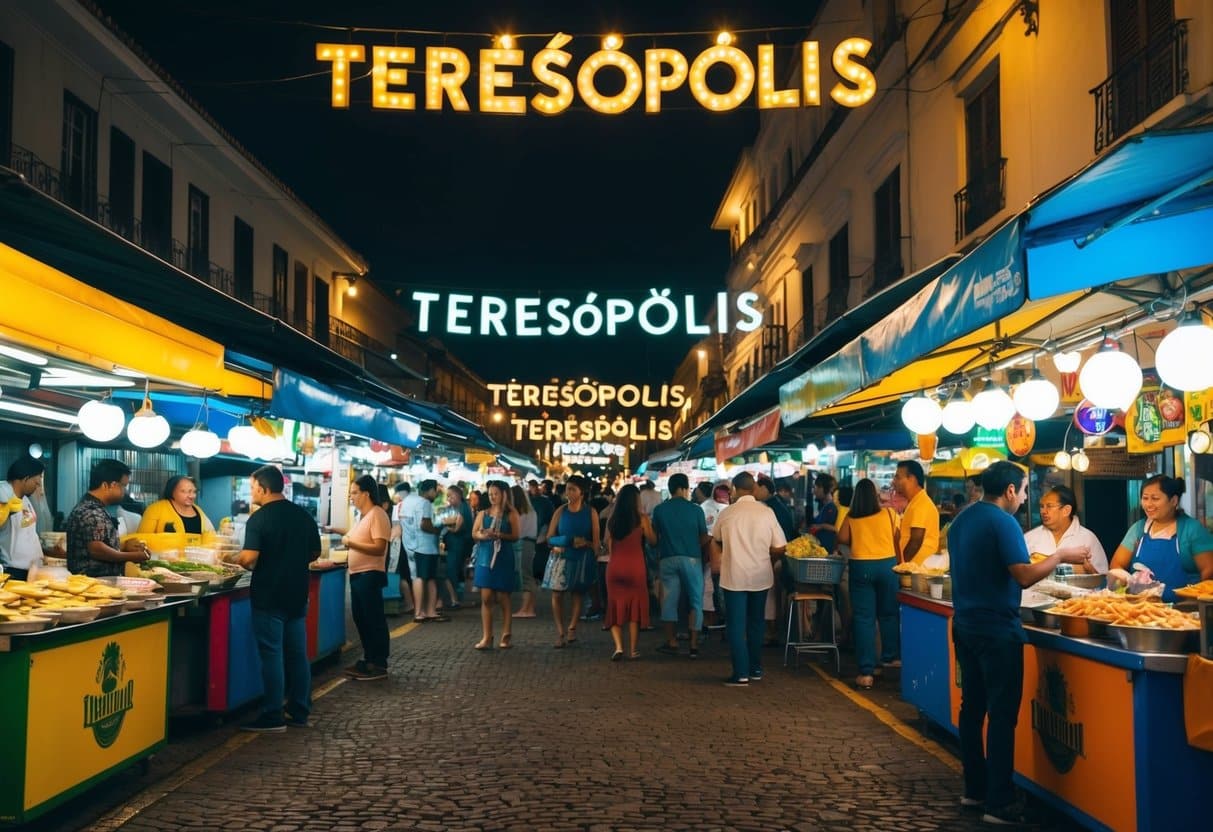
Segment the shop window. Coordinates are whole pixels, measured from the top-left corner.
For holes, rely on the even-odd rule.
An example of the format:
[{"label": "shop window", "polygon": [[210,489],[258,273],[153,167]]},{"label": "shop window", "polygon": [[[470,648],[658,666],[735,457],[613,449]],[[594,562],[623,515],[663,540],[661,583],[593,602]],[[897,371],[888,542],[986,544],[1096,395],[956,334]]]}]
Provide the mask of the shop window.
[{"label": "shop window", "polygon": [[289,257],[286,251],[276,244],[272,248],[272,314],[277,318],[286,319],[286,307],[288,288],[288,279]]},{"label": "shop window", "polygon": [[95,213],[97,190],[97,113],[69,92],[64,91],[62,142],[60,171],[62,201],[79,212],[91,217]]},{"label": "shop window", "polygon": [[875,258],[873,291],[889,286],[904,274],[901,252],[901,225],[900,170],[898,166],[876,190],[874,198]]},{"label": "shop window", "polygon": [[12,148],[13,110],[15,75],[13,49],[4,42],[0,42],[0,161],[6,166],[11,166]]},{"label": "shop window", "polygon": [[172,254],[172,170],[148,151],[142,153],[143,170],[142,191],[142,247],[167,261]]},{"label": "shop window", "polygon": [[849,300],[850,276],[849,249],[849,226],[844,224],[840,230],[830,239],[828,252],[829,264],[829,293],[827,303],[827,320],[833,320],[847,311]]},{"label": "shop window", "polygon": [[254,229],[237,216],[234,221],[234,243],[233,248],[234,256],[233,269],[235,294],[237,298],[251,303],[253,297],[254,283]]},{"label": "shop window", "polygon": [[188,191],[187,270],[192,274],[205,279],[209,274],[209,197],[195,186],[191,184]]},{"label": "shop window", "polygon": [[113,231],[128,239],[134,239],[135,213],[136,153],[134,140],[116,127],[111,127],[110,133],[109,178],[108,208],[102,213],[102,222]]}]

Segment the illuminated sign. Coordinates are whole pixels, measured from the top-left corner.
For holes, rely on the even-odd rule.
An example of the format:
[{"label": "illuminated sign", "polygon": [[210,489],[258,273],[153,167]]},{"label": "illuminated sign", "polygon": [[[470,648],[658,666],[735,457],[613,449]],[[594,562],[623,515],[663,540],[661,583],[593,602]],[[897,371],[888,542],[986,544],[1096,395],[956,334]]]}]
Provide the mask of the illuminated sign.
[{"label": "illuminated sign", "polygon": [[[573,332],[582,336],[617,335],[623,325],[633,321],[647,334],[660,336],[671,333],[681,325],[687,336],[710,335],[713,327],[699,322],[695,296],[684,296],[681,303],[676,302],[668,289],[654,290],[639,304],[623,298],[599,298],[596,292],[589,292],[580,304],[561,297],[550,298],[520,297],[510,302],[502,298],[488,295],[477,298],[471,294],[451,293],[445,297],[445,333],[452,335],[493,335],[504,337],[562,336]],[[735,328],[746,333],[762,326],[763,314],[756,306],[760,297],[752,291],[738,294],[732,306],[741,316]],[[411,298],[418,303],[418,330],[423,333],[431,330],[434,304],[443,309],[441,292],[414,291]],[[719,292],[716,297],[716,332],[723,334],[729,331],[731,309],[727,292]]]},{"label": "illuminated sign", "polygon": [[[516,441],[554,442],[561,453],[592,456],[603,455],[624,455],[619,442],[659,440],[667,441],[673,438],[673,420],[655,416],[633,417],[599,415],[592,419],[581,418],[574,412],[562,418],[552,418],[546,411],[538,418],[525,418],[515,415],[510,420]],[[578,384],[567,382],[562,384],[491,383],[486,385],[493,395],[493,407],[528,408],[596,409],[603,410],[644,408],[657,409],[678,409],[687,401],[683,385],[613,385],[585,382]]]},{"label": "illuminated sign", "polygon": [[[476,67],[479,113],[523,116],[529,109],[549,117],[564,112],[573,104],[575,93],[590,110],[607,116],[627,112],[642,100],[645,113],[660,113],[663,95],[688,84],[692,97],[706,110],[724,113],[747,102],[757,85],[758,109],[813,107],[822,105],[821,47],[819,41],[805,41],[800,44],[798,86],[777,90],[776,79],[787,75],[787,67],[776,67],[774,44],[757,45],[757,64],[746,52],[725,42],[710,46],[689,61],[679,49],[653,47],[645,50],[642,62],[621,50],[623,39],[615,34],[602,39],[602,48],[585,57],[574,71],[570,68],[575,55],[563,49],[573,38],[559,32],[527,62],[525,52],[502,39],[497,48],[477,50]],[[371,107],[385,110],[471,111],[464,88],[473,72],[473,62],[463,50],[446,45],[425,47],[374,45],[370,46]],[[875,73],[858,60],[869,55],[871,41],[853,36],[842,41],[832,52],[830,63],[839,80],[830,87],[829,97],[843,107],[856,108],[870,102],[877,89]],[[368,48],[360,44],[317,42],[316,61],[330,64],[331,107],[345,110],[350,104],[351,65],[367,62]],[[733,86],[720,92],[707,85],[707,74],[716,66],[728,67]],[[620,91],[604,95],[599,88],[599,74],[605,72],[624,83]],[[532,97],[509,93],[515,86],[540,88]],[[517,78],[514,69],[529,66],[531,76]],[[424,77],[417,83],[410,78],[416,74]]]}]

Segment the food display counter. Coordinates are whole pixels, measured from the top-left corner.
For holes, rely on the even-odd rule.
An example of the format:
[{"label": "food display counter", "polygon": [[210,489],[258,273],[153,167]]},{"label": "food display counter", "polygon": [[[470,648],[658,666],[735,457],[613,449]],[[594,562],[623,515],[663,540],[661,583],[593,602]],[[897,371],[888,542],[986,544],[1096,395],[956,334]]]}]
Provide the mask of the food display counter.
[{"label": "food display counter", "polygon": [[36,633],[0,636],[0,696],[7,719],[4,751],[0,755],[0,825],[25,824],[78,793],[152,755],[166,743],[169,691],[170,619],[190,601],[168,601],[153,608],[126,612],[84,624],[63,625]]},{"label": "food display counter", "polygon": [[[1023,697],[1016,731],[1015,778],[1021,787],[1056,807],[1089,829],[1162,830],[1208,828],[1208,814],[1201,797],[1213,777],[1213,753],[1190,746],[1185,729],[1183,691],[1187,655],[1140,653],[1122,649],[1108,641],[1064,636],[1055,631],[1026,625]],[[960,701],[959,679],[951,641],[952,603],[905,591],[901,591],[902,695],[932,722],[956,735]]]},{"label": "food display counter", "polygon": [[[249,586],[245,584],[205,595],[186,614],[174,620],[172,636],[174,661],[172,666],[171,707],[176,714],[198,709],[214,713],[228,713],[260,697],[262,693],[260,662],[252,626],[252,610]],[[345,644],[346,605],[345,566],[310,571],[309,600],[306,622],[308,658],[314,662],[338,653]]]}]

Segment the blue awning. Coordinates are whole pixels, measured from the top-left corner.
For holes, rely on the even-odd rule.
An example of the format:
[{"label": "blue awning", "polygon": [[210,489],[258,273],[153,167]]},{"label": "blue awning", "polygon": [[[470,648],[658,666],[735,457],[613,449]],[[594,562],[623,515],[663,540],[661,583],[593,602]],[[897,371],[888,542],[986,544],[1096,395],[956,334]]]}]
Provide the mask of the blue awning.
[{"label": "blue awning", "polygon": [[275,372],[273,394],[270,406],[271,412],[276,416],[295,419],[342,432],[412,448],[419,447],[421,439],[421,422],[382,403],[364,399],[357,399],[306,377],[280,369]]},{"label": "blue awning", "polygon": [[1148,131],[1131,138],[1065,182],[1038,198],[1025,214],[1023,222],[1030,298],[1036,299],[1145,274],[1193,268],[1213,263],[1213,124],[1184,129]]},{"label": "blue awning", "polygon": [[[234,427],[244,422],[245,417],[264,404],[260,401],[246,403],[236,400],[211,396],[206,398],[206,411],[202,410],[203,396],[191,393],[153,392],[152,399],[154,411],[165,418],[173,427],[192,428],[200,419],[204,419],[210,430],[220,436],[225,436]],[[129,402],[133,408],[143,401],[144,393],[140,390],[113,390],[112,397],[116,403]]]}]

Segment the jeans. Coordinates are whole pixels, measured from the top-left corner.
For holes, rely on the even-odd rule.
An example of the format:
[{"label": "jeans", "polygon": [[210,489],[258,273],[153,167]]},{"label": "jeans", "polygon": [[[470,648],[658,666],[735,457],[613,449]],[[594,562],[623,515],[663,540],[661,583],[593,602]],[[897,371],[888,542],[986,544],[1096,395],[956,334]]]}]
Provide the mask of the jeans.
[{"label": "jeans", "polygon": [[306,614],[289,618],[277,611],[252,609],[252,624],[260,658],[264,696],[262,704],[263,712],[277,718],[281,716],[285,696],[287,710],[296,718],[306,718],[311,708],[311,669],[307,655]]},{"label": "jeans", "polygon": [[753,673],[761,672],[761,653],[765,629],[764,612],[768,590],[746,591],[723,589],[726,618],[726,629],[732,658],[734,679],[749,678]]},{"label": "jeans", "polygon": [[881,643],[881,662],[890,662],[899,657],[899,637],[898,604],[896,599],[898,580],[892,569],[896,562],[896,557],[875,560],[853,559],[849,561],[849,586],[852,606],[856,656],[860,675],[871,676],[876,666],[875,636],[878,623]]},{"label": "jeans", "polygon": [[681,595],[685,592],[689,609],[694,616],[692,629],[696,631],[702,629],[703,617],[703,574],[702,559],[698,556],[674,556],[660,559],[660,578],[665,594],[662,604],[661,617],[662,622],[676,622],[679,618],[678,614]]},{"label": "jeans", "polygon": [[386,583],[385,573],[378,571],[369,571],[350,575],[351,613],[362,643],[365,662],[386,669],[389,650],[389,636],[384,612],[382,590]]},{"label": "jeans", "polygon": [[[999,809],[1012,803],[1015,798],[1012,782],[1015,732],[1023,689],[1024,645],[1021,641],[968,634],[954,631],[955,653],[961,675],[962,700],[959,718],[959,735],[964,775],[964,796],[985,800],[987,809]],[[989,721],[983,750],[982,727],[988,713]]]}]

